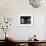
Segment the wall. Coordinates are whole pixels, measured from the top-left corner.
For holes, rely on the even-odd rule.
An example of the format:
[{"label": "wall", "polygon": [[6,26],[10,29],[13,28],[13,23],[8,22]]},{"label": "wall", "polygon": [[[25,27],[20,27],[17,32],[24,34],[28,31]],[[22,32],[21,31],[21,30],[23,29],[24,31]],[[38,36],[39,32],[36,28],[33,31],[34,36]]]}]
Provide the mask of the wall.
[{"label": "wall", "polygon": [[[3,17],[4,16],[9,17],[13,17],[13,20],[12,25],[10,31],[7,31],[14,36],[12,37],[16,37],[17,40],[26,40],[30,38],[28,37],[32,37],[35,33],[36,34],[38,39],[41,40],[46,40],[45,36],[46,32],[45,34],[46,27],[45,29],[46,26],[45,23],[46,25],[45,21],[45,17],[46,13],[44,12],[46,12],[46,8],[43,7],[42,9],[42,7],[38,8],[34,8],[29,5],[28,2],[29,4],[28,0],[0,0],[0,16]],[[34,21],[33,19],[34,23],[32,27],[26,26],[28,27],[22,26],[18,26],[18,16],[21,14],[30,14],[34,16]],[[4,39],[2,36],[0,36],[0,40],[1,39],[3,38]],[[3,35],[1,33],[3,33],[1,30],[0,34],[1,35]]]}]

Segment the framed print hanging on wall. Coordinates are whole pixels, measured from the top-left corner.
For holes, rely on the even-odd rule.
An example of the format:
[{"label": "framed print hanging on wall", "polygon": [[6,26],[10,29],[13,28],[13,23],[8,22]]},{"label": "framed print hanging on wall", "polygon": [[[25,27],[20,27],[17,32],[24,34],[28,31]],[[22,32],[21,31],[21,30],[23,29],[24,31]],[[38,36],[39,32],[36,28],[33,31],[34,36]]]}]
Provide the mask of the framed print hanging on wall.
[{"label": "framed print hanging on wall", "polygon": [[33,16],[31,15],[19,15],[18,20],[19,26],[33,26]]}]

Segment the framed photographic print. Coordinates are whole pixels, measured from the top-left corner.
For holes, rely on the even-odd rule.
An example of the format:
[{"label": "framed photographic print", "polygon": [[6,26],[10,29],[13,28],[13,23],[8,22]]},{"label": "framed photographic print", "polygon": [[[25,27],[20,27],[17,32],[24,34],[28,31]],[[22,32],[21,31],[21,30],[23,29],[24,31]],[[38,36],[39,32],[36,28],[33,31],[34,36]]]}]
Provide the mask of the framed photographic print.
[{"label": "framed photographic print", "polygon": [[31,15],[19,15],[18,22],[20,27],[21,26],[33,26],[33,16]]}]

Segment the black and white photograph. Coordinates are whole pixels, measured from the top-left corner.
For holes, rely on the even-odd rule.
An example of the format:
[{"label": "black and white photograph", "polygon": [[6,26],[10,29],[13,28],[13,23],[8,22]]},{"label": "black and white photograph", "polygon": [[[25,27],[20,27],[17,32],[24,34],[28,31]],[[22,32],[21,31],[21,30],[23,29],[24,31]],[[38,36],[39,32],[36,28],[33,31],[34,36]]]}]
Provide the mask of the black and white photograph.
[{"label": "black and white photograph", "polygon": [[33,15],[20,15],[18,19],[19,26],[33,26]]},{"label": "black and white photograph", "polygon": [[31,16],[21,16],[20,19],[20,24],[31,24]]}]

